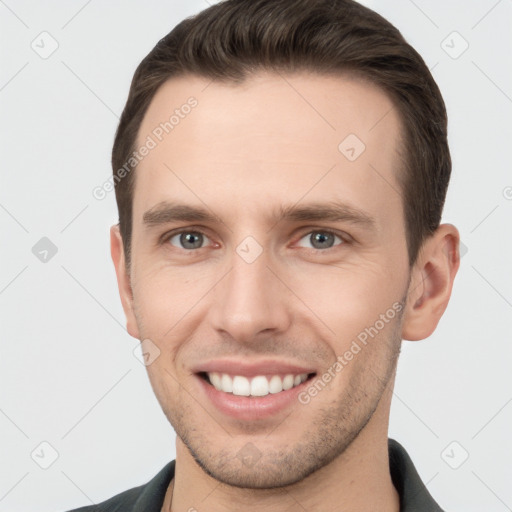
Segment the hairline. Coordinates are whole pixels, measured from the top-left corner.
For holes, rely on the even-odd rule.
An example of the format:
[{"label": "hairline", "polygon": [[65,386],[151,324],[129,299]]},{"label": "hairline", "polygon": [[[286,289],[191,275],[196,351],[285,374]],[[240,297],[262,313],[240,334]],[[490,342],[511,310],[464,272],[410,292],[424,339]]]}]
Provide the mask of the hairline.
[{"label": "hairline", "polygon": [[[409,128],[396,97],[387,89],[367,75],[364,71],[349,67],[330,71],[322,70],[317,70],[309,65],[304,65],[291,70],[285,68],[284,73],[288,76],[305,72],[318,77],[333,78],[346,78],[351,81],[365,84],[385,95],[391,103],[392,109],[397,112],[398,126],[395,142],[395,149],[394,154],[397,164],[393,172],[399,187],[399,191],[406,242],[408,242],[408,234],[404,192],[407,175],[409,171],[409,150],[406,146],[409,135]],[[141,127],[152,104],[159,91],[170,82],[182,79],[192,79],[201,78],[225,85],[241,86],[258,76],[267,73],[281,76],[279,68],[275,66],[258,66],[244,72],[239,78],[227,76],[213,78],[206,73],[195,72],[187,70],[181,70],[165,79],[153,92],[144,112],[142,113],[139,126],[129,153],[133,153],[140,144]],[[129,176],[131,191],[131,200],[130,239],[132,238],[133,228],[133,204],[135,196],[135,190],[138,164],[133,167]],[[385,117],[386,113],[377,123]]]},{"label": "hairline", "polygon": [[[354,68],[349,65],[338,69],[328,70],[316,69],[309,64],[303,64],[290,70],[285,66],[272,66],[258,65],[236,77],[228,76],[211,76],[206,72],[198,72],[185,69],[180,70],[164,79],[153,91],[145,108],[141,115],[140,120],[133,143],[130,148],[130,154],[136,151],[139,143],[141,127],[154,100],[160,90],[170,82],[181,79],[209,79],[213,82],[228,86],[240,86],[245,84],[255,77],[268,73],[279,75],[281,70],[288,76],[305,72],[318,77],[347,79],[367,85],[381,92],[391,102],[392,108],[397,113],[398,125],[395,143],[395,156],[397,164],[393,172],[398,185],[401,202],[402,219],[409,262],[409,267],[412,268],[413,264],[409,248],[410,240],[405,200],[406,183],[410,169],[410,151],[407,145],[410,137],[410,129],[400,106],[400,102],[392,92],[375,80],[366,72],[358,68]],[[126,256],[127,268],[130,269],[134,220],[133,216],[134,212],[133,208],[138,164],[131,169],[128,176],[130,192],[131,210],[130,227],[129,252]]]}]

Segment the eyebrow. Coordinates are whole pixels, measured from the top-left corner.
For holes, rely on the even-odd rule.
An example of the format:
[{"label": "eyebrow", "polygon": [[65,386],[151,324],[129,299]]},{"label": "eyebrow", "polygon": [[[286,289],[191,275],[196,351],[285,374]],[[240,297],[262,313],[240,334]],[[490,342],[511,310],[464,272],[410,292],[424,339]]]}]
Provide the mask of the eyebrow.
[{"label": "eyebrow", "polygon": [[[316,221],[325,221],[338,222],[342,221],[361,226],[369,230],[375,230],[377,224],[375,218],[368,213],[348,205],[335,202],[313,203],[301,205],[293,205],[281,206],[269,214],[269,221],[277,222],[284,221],[293,222]],[[173,222],[206,222],[210,223],[223,222],[220,218],[204,208],[184,204],[162,201],[143,214],[143,224],[149,228]]]}]

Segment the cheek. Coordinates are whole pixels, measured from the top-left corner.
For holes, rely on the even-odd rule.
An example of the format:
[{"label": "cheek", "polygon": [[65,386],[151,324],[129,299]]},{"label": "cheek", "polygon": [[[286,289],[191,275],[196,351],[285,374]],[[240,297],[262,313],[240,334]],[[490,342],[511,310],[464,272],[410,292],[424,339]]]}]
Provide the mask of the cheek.
[{"label": "cheek", "polygon": [[148,266],[149,270],[138,278],[134,287],[134,296],[141,323],[150,332],[146,333],[159,338],[168,337],[174,331],[181,320],[193,314],[194,307],[211,287],[210,280],[206,278],[205,272],[199,272],[191,267],[174,268],[158,266],[152,268]]},{"label": "cheek", "polygon": [[[382,255],[359,256],[330,264],[313,264],[309,262],[295,262],[291,265],[287,262],[271,264],[278,275],[293,293],[283,289],[281,297],[273,295],[270,299],[279,307],[283,308],[300,320],[317,323],[319,329],[329,337],[334,337],[343,344],[354,337],[363,329],[371,325],[395,302],[400,299],[401,283],[400,269],[382,263]],[[165,341],[166,350],[172,348],[172,340],[184,340],[192,334],[193,327],[200,325],[213,297],[222,298],[222,284],[215,288],[216,283],[226,271],[221,261],[206,264],[173,266],[148,262],[135,274],[134,291],[140,326],[145,337]],[[219,293],[208,293],[215,289]]]},{"label": "cheek", "polygon": [[387,315],[384,328],[378,322],[379,331],[386,332],[396,313],[397,304],[402,298],[402,277],[379,265],[366,264],[340,267],[327,266],[323,267],[319,266],[307,272],[290,275],[288,283],[299,300],[293,302],[313,322],[317,323],[319,327],[332,341],[331,345],[336,353],[341,353],[362,333],[361,338],[364,338],[365,329],[372,327],[380,319],[380,315]]},{"label": "cheek", "polygon": [[153,392],[162,409],[167,416],[169,421],[173,424],[173,415],[178,411],[183,409],[182,394],[182,386],[178,383],[178,379],[175,368],[173,368],[166,353],[162,353],[161,357],[146,368]]},{"label": "cheek", "polygon": [[303,272],[299,271],[289,274],[287,281],[294,292],[301,299],[314,311],[318,311],[332,319],[338,318],[365,318],[379,311],[384,305],[386,308],[396,300],[401,289],[401,278],[379,263],[360,263],[354,264],[319,265],[306,267]]}]

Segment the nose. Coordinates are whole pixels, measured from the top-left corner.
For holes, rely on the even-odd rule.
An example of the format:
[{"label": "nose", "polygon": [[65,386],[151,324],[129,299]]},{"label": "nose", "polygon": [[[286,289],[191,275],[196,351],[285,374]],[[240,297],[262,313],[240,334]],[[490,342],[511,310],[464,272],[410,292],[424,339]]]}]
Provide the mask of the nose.
[{"label": "nose", "polygon": [[285,276],[280,276],[278,271],[272,263],[265,250],[254,261],[249,262],[234,251],[231,260],[231,269],[215,288],[214,302],[210,310],[210,317],[213,327],[217,330],[228,334],[239,343],[250,344],[257,342],[258,335],[284,332],[289,328],[291,321],[292,294],[285,284]]}]

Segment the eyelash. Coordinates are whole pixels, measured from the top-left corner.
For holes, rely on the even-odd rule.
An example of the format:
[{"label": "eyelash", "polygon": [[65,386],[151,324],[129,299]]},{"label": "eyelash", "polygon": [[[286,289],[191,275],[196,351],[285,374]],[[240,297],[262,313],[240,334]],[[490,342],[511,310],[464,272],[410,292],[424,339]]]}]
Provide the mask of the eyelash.
[{"label": "eyelash", "polygon": [[[349,244],[353,241],[347,234],[342,234],[338,232],[331,230],[320,228],[310,229],[310,230],[302,234],[302,235],[297,241],[297,242],[301,240],[306,236],[315,233],[319,233],[333,235],[339,238],[343,243],[324,249],[307,248],[303,246],[303,249],[307,249],[309,252],[318,253],[326,253]],[[184,233],[195,233],[200,234],[209,239],[211,238],[201,229],[189,228],[185,229],[182,228],[178,230],[169,232],[161,236],[160,245],[168,242],[175,236]],[[195,249],[181,249],[186,252],[193,253],[205,248],[207,247],[202,247]],[[176,249],[180,249],[180,248],[171,246]]]}]

